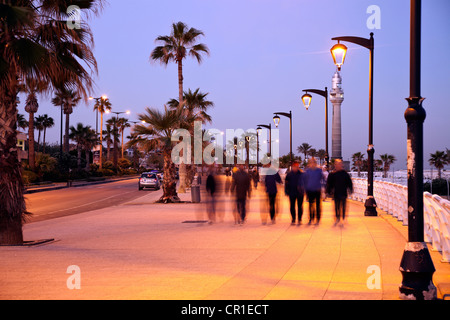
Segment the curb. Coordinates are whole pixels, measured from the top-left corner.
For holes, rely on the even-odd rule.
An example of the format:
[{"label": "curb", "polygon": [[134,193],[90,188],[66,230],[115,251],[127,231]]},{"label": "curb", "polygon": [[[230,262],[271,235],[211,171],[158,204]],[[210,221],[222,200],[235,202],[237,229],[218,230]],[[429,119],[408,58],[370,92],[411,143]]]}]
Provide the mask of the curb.
[{"label": "curb", "polygon": [[87,182],[79,184],[73,185],[70,187],[66,186],[68,185],[57,186],[45,188],[41,188],[33,189],[29,190],[25,189],[24,194],[30,194],[48,191],[61,190],[59,189],[73,188],[86,186],[93,185],[110,183],[119,181],[135,179],[139,177],[140,176],[132,176],[130,177],[122,178],[106,180],[102,181]]}]

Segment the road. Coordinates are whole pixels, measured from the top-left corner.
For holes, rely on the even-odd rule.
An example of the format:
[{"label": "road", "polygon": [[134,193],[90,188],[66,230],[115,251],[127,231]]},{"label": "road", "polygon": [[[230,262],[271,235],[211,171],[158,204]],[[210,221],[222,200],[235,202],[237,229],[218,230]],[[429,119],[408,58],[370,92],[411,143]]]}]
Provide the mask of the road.
[{"label": "road", "polygon": [[27,223],[29,223],[51,219],[86,212],[118,205],[122,203],[130,201],[146,195],[150,192],[155,193],[155,200],[157,200],[158,196],[162,191],[154,191],[150,189],[146,189],[142,191],[138,191],[138,178],[134,179],[96,185],[48,191],[25,195],[28,210],[33,215],[27,219]]}]

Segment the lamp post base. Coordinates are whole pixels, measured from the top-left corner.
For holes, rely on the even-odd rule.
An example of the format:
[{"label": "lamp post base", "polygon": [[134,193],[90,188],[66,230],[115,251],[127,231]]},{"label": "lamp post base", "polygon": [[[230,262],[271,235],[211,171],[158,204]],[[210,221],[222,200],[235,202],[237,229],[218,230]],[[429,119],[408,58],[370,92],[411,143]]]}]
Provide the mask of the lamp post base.
[{"label": "lamp post base", "polygon": [[400,268],[403,278],[402,283],[399,289],[400,293],[400,299],[407,300],[433,300],[437,299],[437,291],[432,281],[432,277],[435,270],[434,265],[425,242],[408,242],[406,245],[401,262]]},{"label": "lamp post base", "polygon": [[373,196],[368,196],[365,202],[365,210],[364,215],[367,216],[377,216],[377,209],[376,211],[377,206],[376,202]]}]

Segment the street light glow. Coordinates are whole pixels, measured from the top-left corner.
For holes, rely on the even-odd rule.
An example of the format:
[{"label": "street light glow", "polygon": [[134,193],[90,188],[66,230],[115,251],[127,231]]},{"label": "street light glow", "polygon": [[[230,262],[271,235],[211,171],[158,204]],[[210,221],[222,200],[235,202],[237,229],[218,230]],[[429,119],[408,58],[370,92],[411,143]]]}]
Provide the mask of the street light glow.
[{"label": "street light glow", "polygon": [[344,45],[339,43],[335,45],[330,49],[333,59],[334,63],[338,68],[339,72],[341,69],[341,67],[344,63],[347,51],[347,47]]},{"label": "street light glow", "polygon": [[302,98],[303,103],[306,109],[307,110],[308,110],[311,104],[312,98],[313,97],[309,94],[307,93],[303,95]]}]

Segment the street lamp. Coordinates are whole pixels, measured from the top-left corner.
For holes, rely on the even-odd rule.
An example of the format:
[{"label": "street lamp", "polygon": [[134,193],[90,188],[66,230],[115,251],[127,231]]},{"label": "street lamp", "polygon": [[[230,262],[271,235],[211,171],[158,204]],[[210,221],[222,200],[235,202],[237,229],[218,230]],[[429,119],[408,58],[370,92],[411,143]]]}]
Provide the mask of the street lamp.
[{"label": "street lamp", "polygon": [[[374,160],[373,129],[373,76],[374,54],[374,42],[373,33],[370,33],[370,39],[351,36],[337,37],[332,38],[332,40],[345,41],[353,43],[369,49],[370,53],[369,78],[370,76],[369,93],[369,130],[368,159],[368,194],[365,203],[365,216],[377,216],[377,211],[376,209],[377,205],[373,193],[373,182]],[[339,43],[331,48],[331,52],[335,65],[340,69],[345,60],[347,47]]]},{"label": "street lamp", "polygon": [[329,162],[328,137],[328,91],[326,86],[325,90],[311,89],[307,89],[302,91],[306,93],[302,96],[302,100],[304,105],[307,111],[312,101],[312,97],[309,93],[309,92],[314,93],[320,95],[325,98],[325,142],[326,152],[325,159],[327,164],[327,168],[329,166]]},{"label": "street lamp", "polygon": [[290,123],[289,127],[290,133],[290,161],[291,165],[293,161],[292,142],[292,111],[288,112],[290,113],[280,112],[273,113],[276,115],[273,118],[275,125],[278,129],[279,122],[280,124],[280,119],[279,115],[286,117],[290,119]]},{"label": "street lamp", "polygon": [[271,123],[268,124],[270,125],[267,125],[259,124],[258,127],[260,131],[259,132],[263,131],[262,130],[261,128],[265,128],[269,130],[269,151],[268,153],[270,158],[272,155],[271,151],[272,151],[271,145],[272,141],[271,128]]},{"label": "street lamp", "polygon": [[262,131],[262,128],[258,126],[256,130],[257,134],[256,133],[257,141],[257,171],[259,174],[259,137]]},{"label": "street lamp", "polygon": [[410,43],[410,96],[407,100],[409,104],[404,116],[407,123],[407,150],[408,160],[407,164],[408,174],[408,241],[405,248],[400,265],[400,269],[403,278],[400,288],[400,298],[405,299],[429,300],[436,299],[436,288],[433,283],[432,279],[435,268],[426,244],[424,240],[423,166],[423,126],[426,116],[426,112],[422,105],[423,99],[421,95],[421,0],[411,0]]}]

